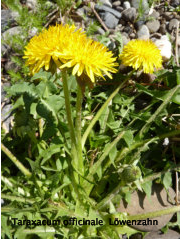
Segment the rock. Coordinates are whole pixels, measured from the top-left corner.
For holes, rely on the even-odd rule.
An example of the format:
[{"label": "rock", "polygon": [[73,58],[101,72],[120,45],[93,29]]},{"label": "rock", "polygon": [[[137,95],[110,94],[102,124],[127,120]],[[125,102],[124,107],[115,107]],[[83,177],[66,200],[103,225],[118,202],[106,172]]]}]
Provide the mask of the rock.
[{"label": "rock", "polygon": [[34,28],[30,29],[29,34],[30,39],[31,38],[37,34],[38,33],[38,29],[36,27],[32,27]]},{"label": "rock", "polygon": [[6,132],[7,134],[11,129],[11,123],[13,119],[12,114],[11,116],[12,112],[11,112],[13,107],[12,106],[11,104],[5,104],[1,111],[1,117],[2,125]]},{"label": "rock", "polygon": [[159,12],[158,12],[154,10],[153,10],[151,14],[150,13],[150,17],[152,17],[156,19],[160,16]]},{"label": "rock", "polygon": [[168,21],[172,19],[173,17],[173,16],[172,12],[166,12],[162,14],[162,18],[163,17]]},{"label": "rock", "polygon": [[105,33],[104,29],[100,27],[98,27],[97,30],[98,33],[102,35],[106,34]]},{"label": "rock", "polygon": [[127,44],[129,41],[128,36],[126,36],[123,32],[122,36],[123,46]]},{"label": "rock", "polygon": [[19,15],[17,12],[13,12],[10,10],[1,10],[1,31],[3,32],[7,30],[14,22],[15,24],[15,22]]},{"label": "rock", "polygon": [[85,14],[85,10],[84,7],[80,7],[82,8],[78,8],[76,11],[77,15],[81,17],[82,18],[84,18]]},{"label": "rock", "polygon": [[140,29],[141,26],[144,25],[145,21],[143,20],[139,20],[134,23],[136,24],[134,24],[136,29]]},{"label": "rock", "polygon": [[26,0],[26,4],[29,9],[34,10],[36,9],[38,3],[37,0]]},{"label": "rock", "polygon": [[171,0],[170,3],[170,5],[174,7],[178,7],[180,4],[180,0]]},{"label": "rock", "polygon": [[[166,191],[163,186],[163,185],[154,183],[152,187],[152,191],[150,200],[146,195],[147,194],[140,192],[142,191],[135,191],[135,192],[131,194],[131,203],[127,205],[127,204],[124,199],[122,201],[117,209],[118,212],[125,212],[131,215],[143,214],[145,213],[152,212],[165,209],[167,208],[174,207],[171,201],[172,199],[174,204],[175,203],[174,201],[175,193],[173,189],[169,187],[169,194],[171,198],[171,200],[169,197]],[[164,215],[159,217],[151,218],[151,220],[156,220],[158,221],[158,225],[133,225],[132,227],[142,231],[156,231],[160,229],[166,225],[169,222],[173,215],[173,212],[172,214]],[[155,238],[157,239],[157,237],[153,237]]]},{"label": "rock", "polygon": [[129,8],[125,10],[122,12],[122,17],[127,21],[134,22],[135,21],[137,16],[136,9],[134,8]]},{"label": "rock", "polygon": [[157,20],[151,20],[153,21],[148,21],[146,24],[146,25],[151,33],[157,32],[159,30],[160,26],[160,22]]},{"label": "rock", "polygon": [[115,8],[117,9],[116,10],[120,12],[122,12],[124,10],[123,7],[119,6]]},{"label": "rock", "polygon": [[114,1],[112,4],[112,6],[116,8],[117,7],[121,5],[121,1],[117,0],[119,1]]},{"label": "rock", "polygon": [[16,26],[16,27],[11,28],[5,31],[2,35],[2,37],[5,42],[9,40],[10,40],[11,43],[12,41],[12,36],[17,35],[22,35],[22,31],[23,31],[21,27],[20,26]]},{"label": "rock", "polygon": [[116,18],[120,19],[121,17],[121,13],[107,6],[103,5],[102,6],[97,4],[95,4],[95,9],[99,11],[109,12],[109,13],[113,14]]},{"label": "rock", "polygon": [[15,63],[10,60],[8,60],[4,67],[4,68],[6,71],[7,72],[11,70],[14,70],[12,71],[16,72],[20,69],[19,68],[16,63]]},{"label": "rock", "polygon": [[169,229],[167,233],[164,234],[160,231],[155,232],[151,232],[144,237],[144,239],[180,239],[180,237],[179,233],[178,233],[175,231]]},{"label": "rock", "polygon": [[145,40],[149,39],[150,35],[148,27],[146,25],[142,25],[137,32],[137,35],[138,39],[145,39]]},{"label": "rock", "polygon": [[105,24],[108,28],[113,29],[118,25],[119,19],[117,19],[114,15],[109,12],[104,12],[106,13],[102,14],[101,15]]},{"label": "rock", "polygon": [[[143,9],[141,10],[142,12],[143,13],[146,15],[149,14],[149,5],[147,0],[142,0],[144,1],[138,0],[131,0],[131,6],[137,9],[138,10],[139,9]],[[140,2],[142,4],[140,7]]]},{"label": "rock", "polygon": [[180,22],[176,19],[171,19],[169,23],[169,31],[172,31],[174,27],[175,29],[179,23]]},{"label": "rock", "polygon": [[166,35],[165,35],[163,36],[162,36],[160,40],[157,40],[154,42],[158,48],[159,49],[160,49],[163,61],[166,62],[170,59],[172,54],[171,52],[172,48],[171,43],[168,39]]},{"label": "rock", "polygon": [[130,36],[131,39],[135,39],[136,35],[133,31],[129,36]]},{"label": "rock", "polygon": [[99,2],[112,8],[112,5],[110,1],[108,0],[99,0]]},{"label": "rock", "polygon": [[132,8],[131,7],[131,6],[129,2],[128,1],[124,1],[126,2],[123,2],[123,8],[126,9]]},{"label": "rock", "polygon": [[1,44],[1,54],[2,56],[6,56],[10,53],[10,49],[9,45],[5,44]]},{"label": "rock", "polygon": [[166,32],[166,24],[161,24],[160,29],[159,27],[159,31],[162,35],[166,34],[167,30]]},{"label": "rock", "polygon": [[129,35],[130,34],[134,31],[133,30],[130,26],[125,26],[123,30],[125,32]]}]

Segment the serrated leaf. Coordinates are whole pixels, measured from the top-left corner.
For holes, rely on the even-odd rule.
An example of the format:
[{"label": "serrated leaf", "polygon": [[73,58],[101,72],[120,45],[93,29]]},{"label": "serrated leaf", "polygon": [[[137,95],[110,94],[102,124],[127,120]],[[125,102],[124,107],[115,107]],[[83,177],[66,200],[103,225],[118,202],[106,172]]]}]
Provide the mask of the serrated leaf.
[{"label": "serrated leaf", "polygon": [[46,119],[46,120],[50,122],[55,121],[53,122],[57,124],[58,122],[57,114],[60,109],[62,108],[65,103],[63,98],[57,95],[51,95],[53,96],[49,96],[49,98],[45,100],[43,99],[42,99],[38,102],[37,107],[36,109],[38,114],[42,117]]}]

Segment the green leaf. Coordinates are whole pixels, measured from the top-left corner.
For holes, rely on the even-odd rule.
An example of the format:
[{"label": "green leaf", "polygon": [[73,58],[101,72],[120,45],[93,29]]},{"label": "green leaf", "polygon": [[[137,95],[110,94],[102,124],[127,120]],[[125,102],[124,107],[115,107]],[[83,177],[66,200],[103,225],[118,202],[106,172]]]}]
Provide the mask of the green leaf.
[{"label": "green leaf", "polygon": [[151,196],[152,188],[152,181],[147,181],[149,182],[144,182],[146,183],[142,184],[142,187],[144,191],[150,200]]},{"label": "green leaf", "polygon": [[126,133],[123,135],[123,137],[128,147],[130,147],[133,142],[133,134],[131,130],[128,130],[124,132]]},{"label": "green leaf", "polygon": [[37,107],[36,109],[38,114],[42,117],[46,119],[46,120],[50,122],[55,121],[53,122],[57,124],[58,122],[57,114],[59,110],[63,107],[65,103],[63,98],[57,95],[51,95],[53,96],[49,96],[49,98],[45,100],[42,99],[38,102]]},{"label": "green leaf", "polygon": [[162,180],[163,184],[167,190],[172,184],[172,177],[171,172],[167,172],[162,176]]},{"label": "green leaf", "polygon": [[[177,104],[180,105],[180,88],[177,90],[177,92],[174,94],[174,96],[172,97],[172,101]],[[179,85],[180,85],[180,82]],[[180,77],[179,77],[180,78]],[[180,80],[180,79],[179,80]]]},{"label": "green leaf", "polygon": [[114,160],[115,160],[117,154],[117,150],[116,145],[110,150],[109,155],[110,159],[113,164],[114,164]]}]

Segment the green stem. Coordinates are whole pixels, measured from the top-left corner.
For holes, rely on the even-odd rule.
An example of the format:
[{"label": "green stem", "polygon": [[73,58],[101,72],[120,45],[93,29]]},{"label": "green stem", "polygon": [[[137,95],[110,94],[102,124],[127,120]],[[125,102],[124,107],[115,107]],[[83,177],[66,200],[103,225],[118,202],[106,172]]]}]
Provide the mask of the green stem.
[{"label": "green stem", "polygon": [[1,144],[1,148],[2,150],[12,161],[19,169],[25,176],[30,177],[33,175],[31,173],[28,169],[27,170],[21,162],[19,162],[19,160],[9,151],[10,150],[6,148],[2,142]]},{"label": "green stem", "polygon": [[177,135],[179,135],[180,134],[180,130],[175,130],[170,132],[169,132],[165,134],[159,136],[155,136],[154,138],[144,140],[136,143],[130,146],[130,148],[125,148],[117,155],[116,162],[120,161],[121,159],[125,157],[131,152],[135,149],[146,144],[152,143],[158,140],[159,140],[163,139],[167,137],[171,137]]},{"label": "green stem", "polygon": [[1,198],[7,199],[11,201],[16,201],[25,203],[29,203],[32,204],[36,202],[37,201],[26,198],[16,196],[6,195],[2,193],[1,194]]},{"label": "green stem", "polygon": [[76,125],[75,130],[77,137],[77,145],[78,161],[78,169],[81,174],[84,175],[84,168],[83,159],[82,148],[81,129],[81,118],[82,102],[83,98],[82,91],[78,83],[77,86],[77,93],[76,110]]},{"label": "green stem", "polygon": [[159,217],[165,215],[172,214],[180,211],[180,205],[176,206],[175,206],[165,209],[152,212],[145,213],[143,214],[131,215],[127,217],[127,220],[141,220],[149,218]]},{"label": "green stem", "polygon": [[77,170],[78,168],[78,160],[76,148],[76,140],[74,128],[73,121],[72,122],[71,108],[69,96],[69,92],[67,80],[67,73],[66,71],[62,71],[63,87],[65,100],[66,112],[68,124],[70,133],[71,143],[71,148],[72,160],[74,161],[74,165]]},{"label": "green stem", "polygon": [[[109,97],[99,110],[96,114],[91,122],[87,128],[82,138],[82,148],[84,148],[85,143],[89,134],[93,127],[100,117],[108,105],[109,103],[115,96],[119,91],[125,84],[129,79],[130,76],[126,78],[115,90]],[[132,73],[131,74],[132,76]]]},{"label": "green stem", "polygon": [[164,101],[159,107],[153,115],[152,113],[152,115],[148,120],[144,126],[142,128],[139,133],[140,138],[141,138],[143,134],[146,129],[155,119],[165,107],[169,102],[170,100],[176,92],[180,86],[180,85],[178,85],[172,90],[171,90],[167,96],[167,97]]}]

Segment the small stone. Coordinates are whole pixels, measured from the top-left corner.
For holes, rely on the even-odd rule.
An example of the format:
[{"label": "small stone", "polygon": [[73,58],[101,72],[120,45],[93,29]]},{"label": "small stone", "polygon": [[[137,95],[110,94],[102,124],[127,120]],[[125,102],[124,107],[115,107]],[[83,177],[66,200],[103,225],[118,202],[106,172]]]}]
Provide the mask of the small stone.
[{"label": "small stone", "polygon": [[129,26],[125,26],[123,31],[127,33],[128,35],[132,33],[133,31],[133,29]]},{"label": "small stone", "polygon": [[121,5],[121,1],[114,1],[112,4],[112,6],[116,8],[117,7]]},{"label": "small stone", "polygon": [[143,24],[144,26],[145,21],[144,23],[144,20],[137,20],[139,21],[135,22],[135,24],[134,24],[136,29],[139,29]]},{"label": "small stone", "polygon": [[37,6],[38,2],[37,4],[37,0],[27,0],[26,3],[27,7],[32,10],[35,10]]},{"label": "small stone", "polygon": [[4,67],[6,71],[7,72],[12,70],[16,72],[17,72],[19,68],[16,63],[12,62],[13,61],[8,61],[5,65]]},{"label": "small stone", "polygon": [[165,19],[169,21],[170,20],[174,17],[173,16],[172,12],[166,12],[161,15],[165,18]]},{"label": "small stone", "polygon": [[174,7],[178,7],[180,4],[180,0],[171,0],[170,3],[170,5]]},{"label": "small stone", "polygon": [[97,31],[99,34],[104,35],[105,33],[105,32],[100,26],[99,28],[98,26]]},{"label": "small stone", "polygon": [[12,110],[13,108],[11,104],[5,104],[1,111],[1,117],[3,128],[5,128],[7,133],[10,132],[11,128],[12,128],[11,125],[11,121],[13,120],[13,116],[10,114],[12,114]]},{"label": "small stone", "polygon": [[153,11],[150,15],[150,17],[152,17],[156,19],[160,16],[159,12],[158,12],[154,10]]},{"label": "small stone", "polygon": [[[137,10],[141,8],[144,15],[150,14],[149,13],[149,5],[147,0],[142,0],[144,1],[140,0],[131,0],[131,6],[137,9]],[[141,7],[140,5],[141,3]]]},{"label": "small stone", "polygon": [[112,8],[112,5],[110,1],[108,0],[99,0],[99,2],[103,4]]},{"label": "small stone", "polygon": [[167,31],[166,30],[166,24],[161,24],[160,29],[159,27],[159,32],[164,35],[164,33],[165,35]]},{"label": "small stone", "polygon": [[128,1],[124,1],[126,2],[123,2],[123,8],[126,9],[132,8],[131,7],[131,6],[129,2]]},{"label": "small stone", "polygon": [[105,13],[103,19],[105,24],[108,28],[113,29],[118,25],[119,19],[116,18],[112,13],[106,12]]},{"label": "small stone", "polygon": [[179,239],[180,237],[179,233],[178,233],[175,231],[168,229],[168,233],[167,231],[164,235],[161,231],[153,232],[151,232],[144,237],[144,239]]},{"label": "small stone", "polygon": [[124,10],[123,7],[119,6],[115,8],[117,9],[116,10],[120,12],[122,12]]},{"label": "small stone", "polygon": [[32,27],[34,28],[30,29],[29,34],[30,39],[31,38],[37,34],[38,33],[38,29],[36,27]]},{"label": "small stone", "polygon": [[10,52],[10,46],[6,44],[1,44],[1,55],[3,56],[7,56]]},{"label": "small stone", "polygon": [[157,32],[159,30],[160,26],[160,22],[157,20],[151,20],[153,21],[148,21],[146,24],[146,25],[151,33]]},{"label": "small stone", "polygon": [[20,26],[16,26],[16,27],[11,28],[6,31],[2,34],[2,37],[5,42],[9,40],[12,42],[12,36],[17,35],[21,35],[22,37],[22,28]]},{"label": "small stone", "polygon": [[149,39],[150,35],[148,27],[146,25],[142,25],[139,29],[137,33],[138,39],[142,39],[146,40]]},{"label": "small stone", "polygon": [[85,14],[85,10],[84,7],[80,7],[82,8],[78,8],[76,12],[78,16],[81,16],[79,17],[84,18]]},{"label": "small stone", "polygon": [[164,62],[166,62],[171,58],[172,52],[171,54],[172,48],[171,43],[168,39],[166,35],[165,35],[163,36],[162,36],[160,40],[157,40],[154,42],[158,48],[161,52],[162,58]]},{"label": "small stone", "polygon": [[9,27],[10,26],[15,23],[16,20],[19,16],[20,15],[16,12],[14,12],[10,10],[1,10],[1,30],[2,32],[6,31]]},{"label": "small stone", "polygon": [[131,39],[134,39],[136,36],[134,32],[133,32],[129,35]]},{"label": "small stone", "polygon": [[136,9],[134,8],[130,8],[125,10],[122,12],[122,17],[127,21],[134,22],[135,21],[137,16]]},{"label": "small stone", "polygon": [[95,4],[95,9],[103,12],[108,12],[112,14],[117,18],[120,19],[121,17],[121,13],[107,6],[103,5],[102,6],[97,4]]},{"label": "small stone", "polygon": [[178,26],[179,22],[177,19],[172,19],[171,21],[170,19],[169,26],[169,31],[172,31],[174,27],[175,28]]},{"label": "small stone", "polygon": [[126,45],[129,41],[128,37],[123,33],[122,36],[123,46]]}]

